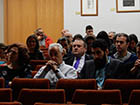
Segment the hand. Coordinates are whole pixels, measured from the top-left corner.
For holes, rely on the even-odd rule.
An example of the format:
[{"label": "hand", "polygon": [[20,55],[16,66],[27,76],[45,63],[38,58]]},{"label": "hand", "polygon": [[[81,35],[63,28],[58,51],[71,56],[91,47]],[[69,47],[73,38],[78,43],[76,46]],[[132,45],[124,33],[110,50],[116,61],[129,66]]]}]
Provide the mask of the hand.
[{"label": "hand", "polygon": [[137,59],[134,65],[136,69],[137,68],[140,67],[140,59]]},{"label": "hand", "polygon": [[46,66],[50,66],[53,71],[56,72],[54,71],[58,69],[58,65],[55,61],[51,60],[48,61]]}]

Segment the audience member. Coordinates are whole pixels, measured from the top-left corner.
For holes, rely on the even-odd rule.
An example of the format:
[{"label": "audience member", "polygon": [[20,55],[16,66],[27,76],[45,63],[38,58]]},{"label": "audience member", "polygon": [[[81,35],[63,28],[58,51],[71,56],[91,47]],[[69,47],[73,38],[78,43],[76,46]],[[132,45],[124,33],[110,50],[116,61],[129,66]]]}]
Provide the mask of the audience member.
[{"label": "audience member", "polygon": [[69,41],[71,43],[73,39],[72,34],[68,31],[70,30],[64,29],[63,29],[61,33],[62,35],[62,37],[66,37]]},{"label": "audience member", "polygon": [[63,57],[63,58],[67,57],[71,55],[71,51],[69,43],[69,41],[66,37],[62,37],[58,39],[57,43],[61,44],[65,51],[65,53]]},{"label": "audience member", "polygon": [[63,55],[64,55],[63,51],[63,47],[58,43],[52,43],[54,44],[50,44],[48,51],[49,55],[51,59],[51,60],[48,61],[46,65],[41,68],[34,77],[35,78],[47,78],[49,79],[51,84],[51,88],[54,88],[56,84],[57,81],[62,78],[69,79],[73,79],[77,78],[77,74],[75,69],[71,66],[64,63],[63,60]]},{"label": "audience member", "polygon": [[85,42],[87,45],[87,49],[86,54],[91,55],[92,55],[91,48],[92,48],[92,44],[96,39],[97,38],[92,35],[89,35],[85,37]]},{"label": "audience member", "polygon": [[17,77],[18,78],[31,78],[31,70],[29,64],[29,59],[28,50],[21,44],[12,44],[11,46],[10,44],[7,50],[7,58],[8,62],[7,60],[8,64],[4,66],[1,66],[0,69],[0,77],[3,77],[6,81],[6,87],[8,87],[11,82],[13,78]]},{"label": "audience member", "polygon": [[48,48],[51,43],[53,43],[53,41],[49,36],[45,35],[45,34],[42,29],[43,28],[39,28],[34,31],[34,32],[37,37],[37,38],[39,41],[40,46],[46,48]]},{"label": "audience member", "polygon": [[83,36],[81,34],[78,34],[74,35],[72,42],[73,40],[73,43],[76,39],[80,39],[84,40]]},{"label": "audience member", "polygon": [[93,58],[86,54],[86,52],[87,46],[84,40],[80,38],[77,38],[77,40],[76,38],[72,44],[72,53],[73,55],[66,58],[64,60],[66,64],[73,66],[76,70],[78,74],[82,71],[81,70],[83,67],[86,60],[92,59]]},{"label": "audience member", "polygon": [[37,37],[35,35],[31,35],[27,38],[26,43],[26,44],[28,48],[29,52],[30,60],[44,60],[44,58],[43,54],[39,49],[39,43]]},{"label": "audience member", "polygon": [[105,79],[112,78],[116,78],[116,79],[124,77],[124,75],[123,77],[124,72],[122,68],[123,67],[123,63],[120,61],[116,59],[114,59],[108,56],[109,52],[107,44],[104,39],[98,39],[94,41],[92,45],[92,53],[93,59],[91,60],[86,61],[84,66],[80,74],[80,78],[83,79],[95,78],[96,79],[98,88],[101,89],[105,80]]},{"label": "audience member", "polygon": [[138,43],[138,39],[136,35],[134,34],[130,34],[129,37],[130,42],[128,47],[128,51],[132,52],[130,53],[135,53],[136,55],[136,44]]},{"label": "audience member", "polygon": [[136,46],[136,53],[138,58],[135,62],[134,66],[131,70],[131,72],[134,74],[132,75],[138,74],[134,77],[139,78],[140,78],[140,42],[138,42]]},{"label": "audience member", "polygon": [[87,35],[91,35],[95,36],[94,33],[93,27],[91,25],[87,25],[86,28],[85,32],[87,37]]},{"label": "audience member", "polygon": [[6,60],[5,59],[5,53],[4,52],[7,46],[5,44],[1,43],[0,44],[0,64],[4,64]]},{"label": "audience member", "polygon": [[123,33],[118,33],[116,37],[116,45],[115,43],[117,51],[112,57],[120,60],[124,62],[125,63],[132,63],[132,64],[137,60],[137,56],[136,55],[131,53],[127,50],[129,43],[129,39],[127,34]]},{"label": "audience member", "polygon": [[116,33],[112,31],[108,33],[108,36],[110,40],[111,44],[113,44],[113,38],[114,38]]}]

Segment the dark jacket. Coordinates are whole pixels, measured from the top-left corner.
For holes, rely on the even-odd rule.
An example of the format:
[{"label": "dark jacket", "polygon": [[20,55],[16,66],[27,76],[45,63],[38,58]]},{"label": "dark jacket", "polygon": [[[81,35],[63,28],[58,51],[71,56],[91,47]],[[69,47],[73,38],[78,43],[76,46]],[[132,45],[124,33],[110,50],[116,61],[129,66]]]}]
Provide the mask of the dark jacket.
[{"label": "dark jacket", "polygon": [[[107,64],[105,70],[105,79],[109,78],[113,78],[117,79],[122,78],[126,78],[126,76],[125,76],[128,72],[130,70],[125,70],[124,67],[125,67],[123,63],[120,61],[116,59],[110,58],[110,63]],[[84,66],[82,70],[81,71],[79,78],[83,79],[94,78],[95,78],[96,71],[95,69],[95,65],[93,60],[88,60],[90,61],[86,61]]]}]

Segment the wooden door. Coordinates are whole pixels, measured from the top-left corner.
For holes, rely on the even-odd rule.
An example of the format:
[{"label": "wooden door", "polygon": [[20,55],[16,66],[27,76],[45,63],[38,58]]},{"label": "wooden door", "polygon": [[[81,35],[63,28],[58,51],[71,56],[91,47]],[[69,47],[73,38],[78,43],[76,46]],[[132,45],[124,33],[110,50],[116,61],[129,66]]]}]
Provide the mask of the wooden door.
[{"label": "wooden door", "polygon": [[4,1],[5,7],[5,43],[10,44],[18,42],[19,43],[25,43],[26,41],[26,39],[31,33],[32,35],[35,29],[40,27],[43,28],[44,32],[54,40],[54,43],[60,36],[61,31],[63,28],[63,0],[6,0]]}]

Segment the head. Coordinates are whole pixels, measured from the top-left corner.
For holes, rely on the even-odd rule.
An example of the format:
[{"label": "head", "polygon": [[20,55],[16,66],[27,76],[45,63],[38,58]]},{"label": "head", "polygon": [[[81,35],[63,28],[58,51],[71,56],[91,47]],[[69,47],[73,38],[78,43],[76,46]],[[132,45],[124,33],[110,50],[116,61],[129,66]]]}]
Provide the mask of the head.
[{"label": "head", "polygon": [[64,53],[63,50],[63,46],[62,48],[61,44],[57,43],[53,43],[49,45],[48,52],[49,55],[51,60],[55,61],[57,64],[61,64],[63,60]]},{"label": "head", "polygon": [[106,42],[109,49],[110,46],[110,40],[108,36],[107,32],[103,31],[100,31],[97,35],[97,37],[95,38],[100,39],[104,39]]},{"label": "head", "polygon": [[62,37],[58,39],[57,43],[58,43],[62,45],[65,50],[66,48],[67,53],[68,51],[70,46],[67,38],[66,37]]},{"label": "head", "polygon": [[80,39],[84,40],[84,39],[81,34],[76,34],[75,36],[74,34],[73,41],[73,43],[76,39]]},{"label": "head", "polygon": [[128,36],[130,41],[129,48],[132,49],[136,48],[136,44],[138,43],[138,39],[136,35],[135,34],[131,34]]},{"label": "head", "polygon": [[70,42],[71,44],[73,37],[72,39],[72,34],[68,31],[70,30],[64,29],[61,31],[62,37],[66,37]]},{"label": "head", "polygon": [[75,39],[72,44],[72,52],[76,57],[80,57],[84,55],[87,49],[87,46],[84,40],[82,39]]},{"label": "head", "polygon": [[29,57],[27,48],[22,44],[15,44],[17,43],[9,45],[8,49],[7,50],[7,54],[8,62],[12,63],[16,63],[21,66],[25,65],[23,64],[28,64],[29,62]]},{"label": "head", "polygon": [[123,33],[120,33],[116,34],[116,43],[115,43],[118,54],[123,55],[121,56],[125,56],[127,52],[127,49],[129,45],[129,39],[127,34]]},{"label": "head", "polygon": [[93,42],[91,50],[92,50],[92,54],[95,64],[96,69],[99,69],[104,67],[107,62],[107,57],[109,53],[107,45],[108,44],[104,41],[106,40],[100,39],[98,39]]},{"label": "head", "polygon": [[27,46],[29,50],[31,50],[38,51],[39,49],[39,43],[37,38],[34,34],[32,35],[31,35],[27,38],[26,43]]},{"label": "head", "polygon": [[34,31],[34,32],[37,37],[38,40],[42,40],[45,36],[42,28],[39,28]]},{"label": "head", "polygon": [[5,58],[4,52],[6,48],[6,45],[2,43],[0,43],[0,57],[1,59]]},{"label": "head", "polygon": [[87,52],[86,53],[90,55],[91,55],[91,52],[92,44],[95,40],[97,38],[92,35],[89,35],[85,37],[85,42],[87,45]]},{"label": "head", "polygon": [[110,40],[114,40],[113,39],[115,35],[115,32],[112,32],[112,31],[108,33],[108,36]]},{"label": "head", "polygon": [[93,35],[93,27],[91,25],[87,25],[89,26],[86,26],[86,35]]},{"label": "head", "polygon": [[140,42],[138,42],[136,46],[136,54],[139,60],[140,58]]}]

